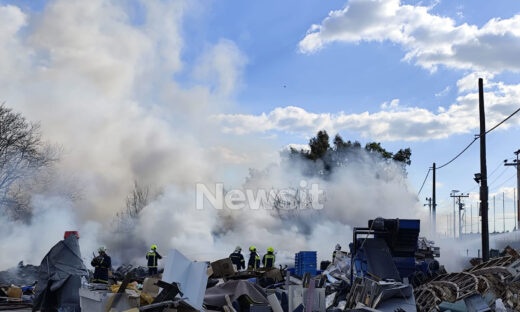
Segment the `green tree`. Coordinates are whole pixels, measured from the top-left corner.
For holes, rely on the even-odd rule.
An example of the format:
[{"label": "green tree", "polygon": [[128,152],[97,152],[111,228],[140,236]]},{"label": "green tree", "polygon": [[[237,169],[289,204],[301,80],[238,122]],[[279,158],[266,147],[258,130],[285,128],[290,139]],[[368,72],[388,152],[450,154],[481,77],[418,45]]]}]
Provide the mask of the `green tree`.
[{"label": "green tree", "polygon": [[410,165],[411,163],[411,149],[409,148],[405,148],[407,149],[401,149],[397,152],[394,154],[393,159],[394,161],[401,162],[407,165]]},{"label": "green tree", "polygon": [[365,145],[365,149],[369,152],[375,153],[379,153],[384,159],[389,159],[393,157],[392,153],[387,151],[383,148],[379,142],[370,142],[372,143],[368,143]]},{"label": "green tree", "polygon": [[323,158],[330,149],[329,138],[328,133],[324,130],[320,130],[317,134],[317,136],[311,139],[309,143],[310,149],[310,153],[308,154],[308,158],[312,160],[315,160]]},{"label": "green tree", "polygon": [[[287,156],[288,161],[297,157],[314,161],[313,165],[311,165],[304,170],[312,175],[322,171],[329,172],[335,167],[341,167],[347,165],[353,158],[350,156],[361,149],[361,144],[357,141],[346,141],[337,133],[333,140],[333,148],[329,143],[329,136],[325,130],[320,130],[315,137],[311,138],[309,142],[310,150],[302,150],[298,151],[292,147]],[[382,147],[380,142],[370,142],[365,145],[364,149],[368,152],[379,156],[384,160],[392,160],[407,165],[411,165],[411,148],[401,149],[394,154]],[[319,160],[321,162],[315,162]]]}]

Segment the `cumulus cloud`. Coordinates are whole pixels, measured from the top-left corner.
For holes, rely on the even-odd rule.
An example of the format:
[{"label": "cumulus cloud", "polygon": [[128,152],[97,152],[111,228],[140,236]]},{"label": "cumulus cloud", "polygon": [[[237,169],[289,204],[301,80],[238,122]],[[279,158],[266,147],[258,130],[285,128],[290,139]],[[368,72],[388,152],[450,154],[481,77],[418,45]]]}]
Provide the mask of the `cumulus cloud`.
[{"label": "cumulus cloud", "polygon": [[[64,230],[82,229],[89,220],[97,224],[99,228],[106,228],[117,212],[122,209],[135,181],[162,190],[173,184],[179,190],[193,189],[196,182],[212,180],[216,173],[215,166],[228,163],[254,162],[260,155],[247,158],[232,148],[238,144],[245,150],[254,143],[247,140],[230,142],[206,121],[208,113],[221,111],[223,103],[232,102],[230,96],[239,84],[246,59],[233,42],[224,39],[208,47],[193,64],[187,64],[180,59],[184,44],[181,33],[184,11],[191,5],[191,1],[175,0],[155,2],[142,1],[139,24],[134,21],[127,3],[101,0],[86,1],[72,0],[55,0],[47,2],[42,12],[34,13],[12,5],[0,5],[0,101],[24,115],[28,120],[40,122],[43,138],[63,149],[57,169],[55,185],[71,185],[80,193],[75,201],[59,200],[59,194],[33,194],[45,197],[37,202],[50,202],[45,196],[56,196],[52,209],[34,204],[35,218],[48,211],[49,218],[64,218],[56,221],[53,236],[45,237],[52,245]],[[19,258],[1,262],[0,266],[14,265],[21,259],[37,263],[43,255],[41,250],[20,249]],[[181,86],[173,76],[184,69],[206,75],[208,80],[196,79],[187,87]],[[28,236],[19,236],[19,230],[4,234],[0,244],[1,249],[7,250],[11,240],[21,244]],[[93,229],[89,234],[92,239],[88,246],[107,243],[108,232],[97,232]],[[8,230],[8,220],[1,218],[0,228]],[[44,223],[32,223],[40,226],[34,230],[43,231]],[[29,226],[19,228],[29,231]]]},{"label": "cumulus cloud", "polygon": [[[472,73],[461,79],[458,84],[459,92],[456,102],[447,108],[439,107],[437,113],[424,108],[401,106],[399,99],[394,99],[381,105],[382,111],[371,113],[367,112],[348,114],[343,112],[333,113],[313,113],[297,106],[278,107],[268,113],[263,113],[259,115],[235,114],[218,114],[211,118],[223,126],[223,131],[230,133],[243,134],[255,132],[282,131],[307,136],[311,136],[319,130],[324,129],[331,133],[336,133],[343,130],[357,132],[366,137],[383,141],[402,140],[408,141],[446,138],[454,134],[468,133],[478,126],[478,95],[475,90],[477,78],[476,74]],[[492,126],[503,119],[519,107],[520,85],[509,85],[499,82],[490,81],[485,96],[488,111],[487,122]],[[514,119],[510,123],[502,125],[502,130],[513,124],[518,124],[518,119]]]},{"label": "cumulus cloud", "polygon": [[412,61],[421,66],[430,70],[435,70],[437,66],[442,65],[453,68],[500,72],[505,70],[520,71],[520,62],[517,56],[520,52],[520,14],[507,19],[493,18],[481,27],[465,23],[458,25],[452,18],[440,16],[431,13],[432,7],[417,5],[402,4],[400,0],[350,0],[343,9],[333,11],[318,25],[312,25],[304,38],[299,42],[299,50],[304,53],[314,53],[330,43],[337,42],[357,43],[364,41],[389,41],[399,44],[406,52],[403,60]]}]

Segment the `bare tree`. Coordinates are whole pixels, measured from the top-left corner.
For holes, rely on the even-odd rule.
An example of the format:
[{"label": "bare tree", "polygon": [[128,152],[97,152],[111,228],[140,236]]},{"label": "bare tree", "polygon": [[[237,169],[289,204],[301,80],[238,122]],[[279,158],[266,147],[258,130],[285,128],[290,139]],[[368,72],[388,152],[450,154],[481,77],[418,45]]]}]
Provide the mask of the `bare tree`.
[{"label": "bare tree", "polygon": [[143,186],[139,185],[137,181],[134,181],[134,187],[131,193],[126,200],[126,214],[132,218],[136,218],[143,209],[148,205],[149,201],[149,186]]},{"label": "bare tree", "polygon": [[[132,232],[138,220],[139,215],[146,206],[159,195],[155,193],[151,194],[149,186],[142,186],[136,181],[134,181],[134,185],[126,199],[125,207],[118,211],[112,221],[113,234],[122,234],[127,235]],[[126,239],[125,236],[118,240]],[[119,239],[114,239],[115,241]]]},{"label": "bare tree", "polygon": [[20,196],[23,183],[38,174],[41,170],[50,166],[58,159],[52,149],[42,141],[38,123],[30,123],[19,113],[14,112],[1,103],[0,108],[0,204],[4,210],[14,209],[18,210],[27,208],[26,200]]}]

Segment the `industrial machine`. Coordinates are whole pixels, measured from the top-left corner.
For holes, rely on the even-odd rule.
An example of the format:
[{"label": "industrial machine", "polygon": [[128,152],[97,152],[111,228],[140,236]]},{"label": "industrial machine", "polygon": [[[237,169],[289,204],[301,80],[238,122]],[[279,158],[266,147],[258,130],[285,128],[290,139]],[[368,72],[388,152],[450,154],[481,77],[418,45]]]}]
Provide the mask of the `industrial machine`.
[{"label": "industrial machine", "polygon": [[440,268],[439,263],[434,259],[440,255],[438,247],[433,247],[433,243],[423,238],[419,239],[420,225],[420,220],[406,219],[389,219],[377,218],[368,222],[368,227],[355,227],[353,233],[353,243],[350,244],[351,257],[351,282],[355,276],[366,277],[377,280],[387,280],[402,281],[406,278],[413,284],[418,284],[437,273]]}]

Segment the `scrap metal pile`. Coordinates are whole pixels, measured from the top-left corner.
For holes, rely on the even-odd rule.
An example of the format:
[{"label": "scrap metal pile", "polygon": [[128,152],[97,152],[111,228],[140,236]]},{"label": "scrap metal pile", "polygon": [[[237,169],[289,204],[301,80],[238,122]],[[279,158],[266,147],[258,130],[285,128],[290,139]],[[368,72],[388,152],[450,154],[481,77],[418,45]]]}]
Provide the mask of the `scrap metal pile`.
[{"label": "scrap metal pile", "polygon": [[499,298],[505,307],[515,310],[520,310],[520,255],[514,249],[507,247],[504,252],[504,255],[476,265],[462,272],[446,274],[440,275],[415,289],[414,293],[416,297],[417,306],[420,311],[433,311],[440,310],[440,306],[442,302],[448,302],[453,303],[470,298],[474,301],[479,300],[484,304],[492,306]]},{"label": "scrap metal pile", "polygon": [[285,267],[238,271],[229,258],[211,262],[193,262],[177,250],[170,250],[164,260],[164,269],[151,278],[143,267],[121,266],[112,273],[109,284],[88,283],[90,273],[86,269],[81,259],[77,236],[70,236],[57,243],[44,258],[40,266],[26,266],[21,263],[15,268],[0,273],[0,310],[30,309],[35,310],[135,312],[141,311],[162,312],[203,311],[214,312],[305,312],[374,311],[402,312],[423,311],[520,311],[520,254],[509,246],[495,258],[483,263],[478,259],[471,259],[472,267],[460,272],[447,273],[437,261],[441,251],[433,242],[419,236],[419,220],[376,219],[369,221],[367,228],[355,228],[349,251],[335,251],[332,261],[322,261],[318,271],[316,251],[303,251],[296,254],[294,268]]}]

